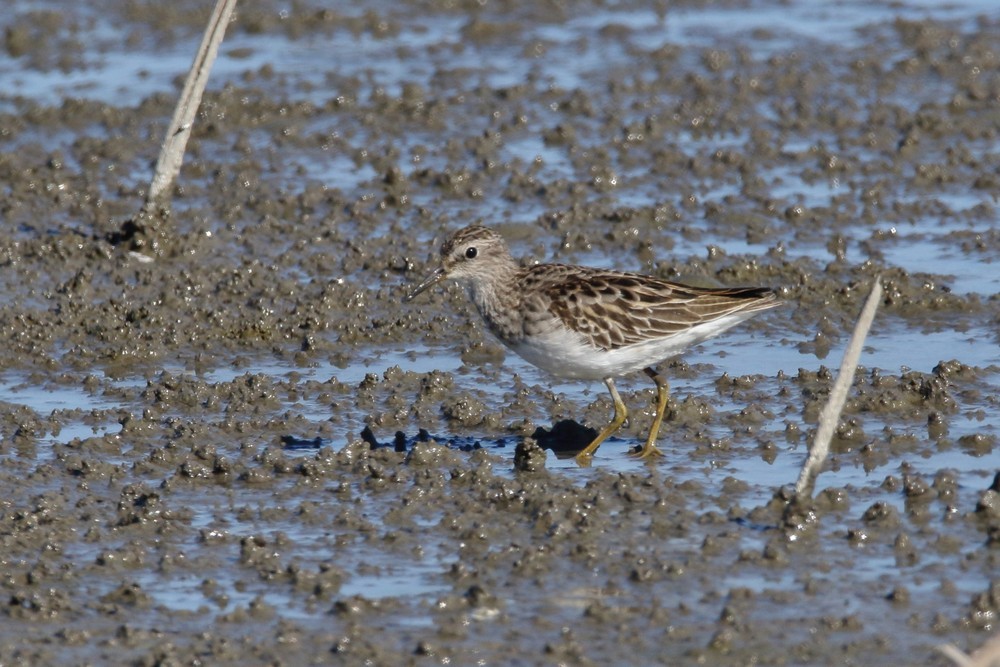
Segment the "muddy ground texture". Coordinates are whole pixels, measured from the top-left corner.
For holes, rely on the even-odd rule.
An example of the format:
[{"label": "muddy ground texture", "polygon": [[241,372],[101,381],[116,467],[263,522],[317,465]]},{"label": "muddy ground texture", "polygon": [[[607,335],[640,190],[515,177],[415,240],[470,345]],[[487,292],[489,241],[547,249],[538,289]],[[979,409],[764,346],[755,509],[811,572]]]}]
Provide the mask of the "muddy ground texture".
[{"label": "muddy ground texture", "polygon": [[[957,228],[940,236],[955,255],[992,272],[1000,256],[1000,232],[962,232],[997,221],[989,203],[956,212],[946,194],[999,192],[1000,22],[891,18],[858,32],[850,43],[822,45],[764,30],[715,44],[648,44],[649,28],[621,20],[556,43],[543,31],[572,23],[561,4],[377,4],[353,17],[301,3],[284,17],[273,2],[241,10],[229,37],[393,44],[415,26],[455,25],[444,39],[385,49],[404,80],[383,85],[386,69],[316,55],[321,84],[267,65],[212,83],[170,209],[125,224],[138,211],[177,90],[132,99],[43,101],[0,96],[0,378],[7,389],[0,407],[0,664],[946,664],[932,646],[948,641],[970,651],[995,634],[1000,612],[1000,499],[996,425],[998,370],[953,357],[908,369],[862,369],[815,500],[789,506],[792,482],[725,473],[729,464],[802,460],[839,359],[825,356],[844,343],[874,275],[884,276],[881,331],[954,332],[996,346],[997,295],[958,288],[930,262],[892,263],[885,255],[923,219]],[[676,402],[660,438],[668,457],[649,465],[611,465],[649,424],[642,408],[586,471],[560,466],[527,435],[565,420],[600,427],[612,408],[603,392],[571,395],[513,373],[458,289],[433,290],[405,307],[400,297],[432,267],[434,248],[448,231],[477,220],[495,225],[527,258],[593,262],[708,283],[778,285],[789,305],[746,326],[755,339],[737,354],[760,354],[759,374],[737,376],[676,361],[664,369],[675,382],[705,380],[706,391]],[[6,52],[29,72],[74,71],[111,50],[167,50],[198,36],[205,13],[187,4],[106,3],[99,19],[116,28],[94,43],[86,3],[4,17]],[[777,172],[804,184],[841,184],[823,206],[775,187]],[[767,348],[801,352],[801,365],[769,365]],[[653,391],[639,380],[625,392],[629,404],[646,405]],[[58,397],[48,410],[17,399],[33,391]],[[838,469],[878,473],[849,484],[838,483]],[[727,244],[763,245],[767,252],[725,252]],[[521,64],[505,84],[495,62]],[[378,363],[385,350],[403,352],[398,361]],[[957,470],[945,453],[975,462]],[[587,4],[578,15],[611,11]]]}]

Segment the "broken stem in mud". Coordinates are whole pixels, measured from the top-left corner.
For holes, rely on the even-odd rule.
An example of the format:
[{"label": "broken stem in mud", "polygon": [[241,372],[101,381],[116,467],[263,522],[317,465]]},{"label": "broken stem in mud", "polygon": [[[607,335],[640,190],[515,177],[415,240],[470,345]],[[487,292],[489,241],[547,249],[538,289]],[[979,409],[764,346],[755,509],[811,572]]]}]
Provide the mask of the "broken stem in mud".
[{"label": "broken stem in mud", "polygon": [[996,635],[986,642],[977,650],[971,654],[967,654],[952,644],[942,644],[935,647],[937,651],[948,658],[958,667],[995,667],[1000,664],[1000,635]]},{"label": "broken stem in mud", "polygon": [[935,647],[938,652],[950,659],[952,663],[958,667],[973,667],[973,663],[971,658],[958,648],[951,644],[942,644]]},{"label": "broken stem in mud", "polygon": [[168,192],[179,173],[194,119],[214,61],[235,7],[237,0],[218,0],[209,19],[204,35],[189,72],[169,126],[155,169],[146,200],[146,208],[150,208]]},{"label": "broken stem in mud", "polygon": [[796,495],[800,496],[807,492],[811,493],[816,477],[828,454],[829,447],[855,374],[863,345],[875,315],[882,292],[880,276],[876,276],[872,289],[862,309],[848,344],[836,379],[827,402],[821,411],[817,432],[807,458],[802,468],[795,490]]}]

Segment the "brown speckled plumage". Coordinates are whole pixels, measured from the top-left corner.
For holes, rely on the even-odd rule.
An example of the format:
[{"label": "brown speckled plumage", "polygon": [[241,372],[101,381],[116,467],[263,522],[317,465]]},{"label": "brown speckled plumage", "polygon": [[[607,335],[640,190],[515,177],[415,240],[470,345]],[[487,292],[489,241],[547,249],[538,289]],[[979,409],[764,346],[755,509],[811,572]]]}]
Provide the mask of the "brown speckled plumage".
[{"label": "brown speckled plumage", "polygon": [[562,377],[604,380],[615,400],[615,419],[577,458],[587,462],[600,443],[625,420],[625,410],[612,379],[642,369],[657,383],[659,394],[658,410],[650,436],[640,455],[658,454],[654,440],[666,406],[666,384],[653,369],[653,365],[754,315],[779,304],[774,291],[759,287],[723,288],[697,288],[639,274],[560,264],[541,264],[523,268],[514,261],[502,237],[484,226],[471,226],[460,230],[441,245],[441,267],[409,294],[407,300],[448,277],[463,283],[491,331],[505,344],[531,363]]}]

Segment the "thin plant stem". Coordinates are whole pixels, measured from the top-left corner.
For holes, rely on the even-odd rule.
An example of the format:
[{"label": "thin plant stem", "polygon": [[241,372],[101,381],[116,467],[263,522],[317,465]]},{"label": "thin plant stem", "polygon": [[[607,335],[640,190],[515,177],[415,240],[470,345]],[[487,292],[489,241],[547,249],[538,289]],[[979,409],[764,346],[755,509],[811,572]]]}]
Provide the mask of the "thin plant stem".
[{"label": "thin plant stem", "polygon": [[208,78],[236,4],[237,0],[218,0],[208,22],[203,38],[190,69],[165,137],[145,203],[148,209],[165,196],[178,176],[192,127]]},{"label": "thin plant stem", "polygon": [[877,276],[870,293],[860,314],[848,344],[836,379],[827,402],[821,411],[818,428],[807,458],[802,468],[794,491],[799,495],[811,490],[821,467],[825,461],[829,451],[829,447],[852,383],[863,346],[878,307],[882,292],[880,277]]}]

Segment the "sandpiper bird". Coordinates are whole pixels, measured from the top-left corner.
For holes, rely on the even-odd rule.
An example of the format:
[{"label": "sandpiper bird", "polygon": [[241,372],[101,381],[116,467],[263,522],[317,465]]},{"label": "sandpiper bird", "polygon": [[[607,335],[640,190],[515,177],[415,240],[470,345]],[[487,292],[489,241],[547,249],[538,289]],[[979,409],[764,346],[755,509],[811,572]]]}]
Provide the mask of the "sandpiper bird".
[{"label": "sandpiper bird", "polygon": [[435,284],[449,278],[465,285],[471,298],[492,333],[526,361],[557,376],[570,379],[603,380],[614,402],[614,418],[576,457],[577,462],[586,466],[601,443],[621,426],[628,414],[613,379],[642,369],[657,386],[656,410],[646,443],[634,455],[642,458],[663,455],[655,444],[668,402],[668,383],[653,369],[656,364],[749,318],[759,312],[780,305],[773,290],[761,287],[709,288],[692,287],[640,274],[561,264],[544,264],[522,267],[512,257],[503,238],[491,229],[476,225],[459,230],[440,246],[440,266],[404,299],[408,301]]}]

